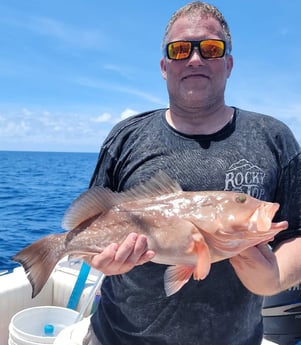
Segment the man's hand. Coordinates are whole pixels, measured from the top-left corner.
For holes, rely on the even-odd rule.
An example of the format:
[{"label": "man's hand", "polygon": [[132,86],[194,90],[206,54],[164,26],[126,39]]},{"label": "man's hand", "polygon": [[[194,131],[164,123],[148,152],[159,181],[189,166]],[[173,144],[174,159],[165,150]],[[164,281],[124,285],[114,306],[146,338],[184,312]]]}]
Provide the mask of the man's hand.
[{"label": "man's hand", "polygon": [[281,290],[280,281],[280,274],[276,256],[265,242],[264,243],[248,249],[236,256],[230,259],[230,261],[237,275],[245,287],[252,292],[259,295],[272,295],[279,292]]},{"label": "man's hand", "polygon": [[116,243],[113,243],[106,248],[101,253],[91,257],[85,259],[92,267],[100,271],[106,275],[113,275],[122,274],[127,272],[137,265],[141,265],[151,260],[156,254],[152,251],[147,249],[147,240],[146,236],[142,235],[138,235],[135,233],[130,233],[127,237],[123,243],[118,246]]},{"label": "man's hand", "polygon": [[249,249],[230,259],[230,261],[235,270],[237,275],[246,288],[255,294],[268,296],[276,294],[289,288],[295,285],[300,284],[301,280],[301,263],[300,259],[301,247],[301,237],[297,237],[282,242],[273,253],[265,242]]}]

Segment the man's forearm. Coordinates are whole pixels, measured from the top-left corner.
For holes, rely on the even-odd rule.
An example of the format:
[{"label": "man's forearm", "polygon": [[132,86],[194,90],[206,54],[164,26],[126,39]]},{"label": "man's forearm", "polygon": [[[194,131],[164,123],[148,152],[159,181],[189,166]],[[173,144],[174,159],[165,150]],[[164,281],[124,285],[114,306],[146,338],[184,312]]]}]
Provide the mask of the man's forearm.
[{"label": "man's forearm", "polygon": [[277,260],[279,268],[280,278],[280,287],[282,291],[287,289],[301,282],[301,236],[293,239],[286,241],[280,244],[278,248],[276,248],[275,253]]}]

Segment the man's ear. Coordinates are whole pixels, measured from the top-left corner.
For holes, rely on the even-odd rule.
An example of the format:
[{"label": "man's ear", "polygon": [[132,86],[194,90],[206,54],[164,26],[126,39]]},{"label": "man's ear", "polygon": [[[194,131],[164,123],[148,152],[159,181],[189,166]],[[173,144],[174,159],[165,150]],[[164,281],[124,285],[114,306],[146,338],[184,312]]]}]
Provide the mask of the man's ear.
[{"label": "man's ear", "polygon": [[167,80],[166,79],[166,62],[165,58],[162,58],[160,61],[161,74],[162,74],[163,79]]},{"label": "man's ear", "polygon": [[231,55],[227,55],[229,56],[226,56],[227,61],[226,62],[227,74],[227,78],[229,78],[231,74],[231,72],[233,68],[234,63],[233,58],[233,56]]}]

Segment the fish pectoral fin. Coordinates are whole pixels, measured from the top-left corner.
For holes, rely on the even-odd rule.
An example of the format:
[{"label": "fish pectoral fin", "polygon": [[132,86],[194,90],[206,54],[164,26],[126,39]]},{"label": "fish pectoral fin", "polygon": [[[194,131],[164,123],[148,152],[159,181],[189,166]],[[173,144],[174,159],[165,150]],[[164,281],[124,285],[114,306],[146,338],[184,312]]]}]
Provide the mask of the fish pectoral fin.
[{"label": "fish pectoral fin", "polygon": [[83,259],[90,258],[90,257],[101,253],[102,251],[100,248],[99,251],[89,251],[82,252],[72,253],[68,255],[68,260],[79,259]]},{"label": "fish pectoral fin", "polygon": [[167,297],[172,295],[181,289],[188,281],[192,275],[194,270],[194,266],[190,266],[184,265],[186,266],[175,265],[177,266],[171,266],[167,268],[164,274],[164,286]]},{"label": "fish pectoral fin", "polygon": [[194,250],[192,250],[196,253],[197,257],[197,264],[194,270],[193,275],[194,279],[197,280],[201,280],[206,278],[206,277],[209,273],[211,266],[211,257],[208,245],[206,243],[204,237],[202,241],[198,241],[194,243]]},{"label": "fish pectoral fin", "polygon": [[193,278],[196,280],[200,280],[205,279],[209,272],[211,267],[211,257],[209,248],[202,234],[199,230],[196,230],[192,235],[193,242],[187,252],[188,253],[194,253],[197,257],[197,263],[193,273]]}]

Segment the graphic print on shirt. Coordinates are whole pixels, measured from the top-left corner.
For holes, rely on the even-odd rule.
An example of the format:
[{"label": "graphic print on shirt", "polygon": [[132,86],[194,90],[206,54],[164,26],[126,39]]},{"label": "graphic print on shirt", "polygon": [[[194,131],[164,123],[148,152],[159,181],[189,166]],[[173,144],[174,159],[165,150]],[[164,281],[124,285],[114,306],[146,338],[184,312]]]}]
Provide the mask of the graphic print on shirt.
[{"label": "graphic print on shirt", "polygon": [[245,159],[243,159],[231,165],[226,173],[225,182],[225,191],[233,191],[242,192],[247,194],[258,199],[262,199],[265,193],[264,188],[264,182],[265,174],[263,170],[257,166]]}]

